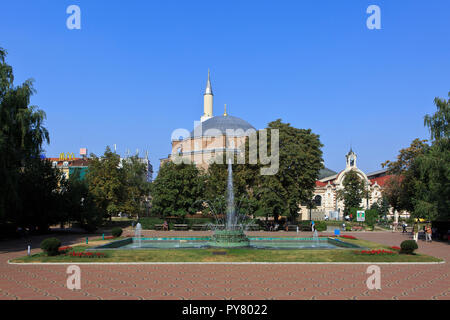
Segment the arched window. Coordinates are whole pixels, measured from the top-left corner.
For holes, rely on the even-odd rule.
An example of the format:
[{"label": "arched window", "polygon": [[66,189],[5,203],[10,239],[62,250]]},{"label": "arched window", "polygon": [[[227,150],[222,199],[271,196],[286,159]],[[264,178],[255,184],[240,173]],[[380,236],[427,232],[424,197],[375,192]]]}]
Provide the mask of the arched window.
[{"label": "arched window", "polygon": [[314,202],[315,206],[319,207],[320,205],[321,207],[322,197],[320,195],[316,195],[314,198]]}]

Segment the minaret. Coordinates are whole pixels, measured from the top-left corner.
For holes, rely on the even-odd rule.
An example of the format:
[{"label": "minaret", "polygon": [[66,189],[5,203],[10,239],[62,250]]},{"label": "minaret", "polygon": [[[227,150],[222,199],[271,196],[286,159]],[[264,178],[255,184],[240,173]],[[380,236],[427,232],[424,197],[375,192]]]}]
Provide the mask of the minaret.
[{"label": "minaret", "polygon": [[202,122],[209,119],[213,117],[213,96],[210,78],[210,72],[208,69],[208,78],[206,88],[204,95],[204,114],[201,118]]}]

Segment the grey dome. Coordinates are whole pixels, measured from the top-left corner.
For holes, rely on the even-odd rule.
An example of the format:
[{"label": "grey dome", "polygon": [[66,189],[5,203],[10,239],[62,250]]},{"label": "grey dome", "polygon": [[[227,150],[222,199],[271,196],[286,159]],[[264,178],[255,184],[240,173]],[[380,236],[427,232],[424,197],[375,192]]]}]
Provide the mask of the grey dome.
[{"label": "grey dome", "polygon": [[232,116],[226,115],[228,116],[216,116],[209,119],[205,121],[200,125],[195,128],[191,133],[191,137],[208,136],[227,135],[227,130],[234,130],[231,134],[236,136],[247,135],[251,132],[246,131],[250,129],[256,131],[256,129],[246,121],[240,118]]}]

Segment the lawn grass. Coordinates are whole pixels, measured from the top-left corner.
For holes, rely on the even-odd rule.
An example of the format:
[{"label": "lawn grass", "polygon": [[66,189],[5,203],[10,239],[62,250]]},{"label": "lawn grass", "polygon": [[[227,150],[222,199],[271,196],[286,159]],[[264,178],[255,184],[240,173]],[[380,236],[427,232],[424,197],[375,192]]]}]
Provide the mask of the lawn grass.
[{"label": "lawn grass", "polygon": [[[227,249],[214,249],[154,249],[132,250],[108,250],[100,251],[106,253],[106,257],[102,258],[82,258],[59,255],[60,256],[49,257],[42,253],[38,253],[31,256],[27,256],[15,259],[11,262],[35,263],[40,262],[64,262],[68,263],[87,262],[375,262],[438,262],[443,260],[430,256],[421,254],[409,255],[402,254],[388,255],[362,255],[354,252],[362,250],[348,249],[304,250],[279,250],[239,248]],[[351,243],[370,249],[382,249],[394,251],[388,247],[370,241],[345,239],[344,241]],[[84,251],[93,246],[85,245],[77,245],[73,247],[76,252]],[[216,252],[224,252],[227,254],[213,254]]]}]

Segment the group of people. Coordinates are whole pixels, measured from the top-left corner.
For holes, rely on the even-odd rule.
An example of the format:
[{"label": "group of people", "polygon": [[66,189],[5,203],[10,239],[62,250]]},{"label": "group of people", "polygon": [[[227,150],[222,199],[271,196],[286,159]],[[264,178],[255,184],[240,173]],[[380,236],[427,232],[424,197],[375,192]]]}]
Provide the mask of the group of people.
[{"label": "group of people", "polygon": [[[430,224],[425,224],[423,227],[423,231],[425,235],[425,241],[427,242],[431,242],[432,240],[432,236],[433,232],[432,228]],[[420,225],[418,223],[414,223],[413,228],[413,238],[417,243],[419,234],[420,229]],[[404,232],[406,232],[406,225],[404,228]]]},{"label": "group of people", "polygon": [[274,222],[270,221],[272,222],[268,222],[267,227],[269,231],[278,231],[278,230],[280,226],[278,223]]}]

